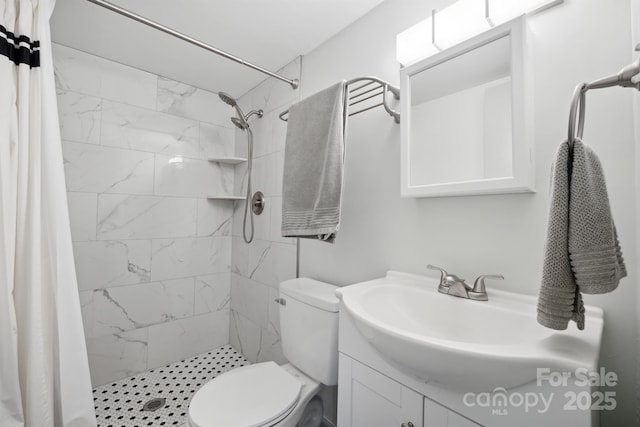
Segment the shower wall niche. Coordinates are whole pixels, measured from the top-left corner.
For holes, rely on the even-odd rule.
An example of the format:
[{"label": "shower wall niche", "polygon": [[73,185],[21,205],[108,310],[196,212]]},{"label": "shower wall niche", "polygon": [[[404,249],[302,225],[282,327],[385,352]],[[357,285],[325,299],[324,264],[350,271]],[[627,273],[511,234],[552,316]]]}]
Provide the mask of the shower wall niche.
[{"label": "shower wall niche", "polygon": [[232,194],[234,185],[234,168],[206,161],[210,157],[234,155],[234,131],[229,120],[230,110],[215,94],[59,45],[54,45],[54,61],[74,252],[93,384],[99,385],[186,358],[228,343],[229,335],[233,202],[206,200],[208,194]]}]

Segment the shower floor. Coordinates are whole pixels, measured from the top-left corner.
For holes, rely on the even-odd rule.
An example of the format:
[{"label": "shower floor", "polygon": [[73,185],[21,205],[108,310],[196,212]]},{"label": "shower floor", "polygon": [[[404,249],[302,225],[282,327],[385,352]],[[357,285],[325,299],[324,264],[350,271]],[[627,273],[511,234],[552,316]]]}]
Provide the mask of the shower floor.
[{"label": "shower floor", "polygon": [[[185,426],[188,407],[193,394],[205,383],[218,375],[231,369],[249,364],[247,360],[230,346],[226,345],[194,357],[95,388],[93,392],[98,427]],[[144,404],[156,398],[165,399],[164,406],[154,411],[143,411]],[[154,406],[155,401],[147,405]]]}]

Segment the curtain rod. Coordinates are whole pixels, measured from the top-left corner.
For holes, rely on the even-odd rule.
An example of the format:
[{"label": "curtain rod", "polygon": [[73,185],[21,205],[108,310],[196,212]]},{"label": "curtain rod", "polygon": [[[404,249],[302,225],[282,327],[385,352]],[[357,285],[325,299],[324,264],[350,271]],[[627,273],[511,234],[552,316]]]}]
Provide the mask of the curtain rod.
[{"label": "curtain rod", "polygon": [[289,79],[250,62],[244,60],[236,56],[214,47],[153,21],[141,16],[121,7],[103,0],[87,0],[90,2],[129,18],[185,41],[221,56],[270,76],[287,83],[294,89],[297,89],[299,85],[299,79]]}]

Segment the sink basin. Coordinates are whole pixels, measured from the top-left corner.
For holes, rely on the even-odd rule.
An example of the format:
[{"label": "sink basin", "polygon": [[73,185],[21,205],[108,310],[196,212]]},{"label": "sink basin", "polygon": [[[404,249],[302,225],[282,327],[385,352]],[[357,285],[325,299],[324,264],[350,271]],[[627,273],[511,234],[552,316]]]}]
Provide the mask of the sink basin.
[{"label": "sink basin", "polygon": [[536,320],[536,297],[489,289],[489,301],[474,301],[443,294],[437,292],[438,281],[421,276],[391,271],[383,278],[341,288],[337,292],[343,306],[366,341],[388,362],[400,370],[425,382],[460,391],[490,391],[499,387],[508,389],[536,380],[539,368],[547,368],[552,372],[573,372],[578,368],[596,371],[603,327],[603,316],[601,308],[586,307],[586,328],[580,332],[572,323],[566,331],[555,331],[539,325]]}]

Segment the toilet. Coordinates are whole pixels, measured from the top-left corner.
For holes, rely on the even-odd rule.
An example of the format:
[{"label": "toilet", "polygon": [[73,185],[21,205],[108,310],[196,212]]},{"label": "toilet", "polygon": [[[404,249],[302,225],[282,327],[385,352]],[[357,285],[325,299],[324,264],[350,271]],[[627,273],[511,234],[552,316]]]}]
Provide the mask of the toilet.
[{"label": "toilet", "polygon": [[318,427],[322,421],[323,405],[318,393],[323,385],[330,386],[338,384],[338,310],[339,302],[335,294],[336,286],[307,278],[299,278],[281,282],[278,297],[283,354],[290,362],[281,366],[273,362],[263,362],[237,368],[220,375],[207,383],[196,392],[189,406],[187,427]]}]

